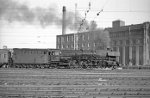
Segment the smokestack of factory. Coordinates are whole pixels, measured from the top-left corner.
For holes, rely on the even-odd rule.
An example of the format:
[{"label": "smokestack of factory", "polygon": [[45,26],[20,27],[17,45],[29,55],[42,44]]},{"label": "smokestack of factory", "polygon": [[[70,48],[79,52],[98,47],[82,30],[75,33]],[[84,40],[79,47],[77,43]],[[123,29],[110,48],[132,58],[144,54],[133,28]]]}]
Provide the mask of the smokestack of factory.
[{"label": "smokestack of factory", "polygon": [[62,22],[62,35],[66,34],[66,8],[67,7],[63,6],[63,11],[62,9],[63,12],[63,14],[62,19],[63,17]]}]

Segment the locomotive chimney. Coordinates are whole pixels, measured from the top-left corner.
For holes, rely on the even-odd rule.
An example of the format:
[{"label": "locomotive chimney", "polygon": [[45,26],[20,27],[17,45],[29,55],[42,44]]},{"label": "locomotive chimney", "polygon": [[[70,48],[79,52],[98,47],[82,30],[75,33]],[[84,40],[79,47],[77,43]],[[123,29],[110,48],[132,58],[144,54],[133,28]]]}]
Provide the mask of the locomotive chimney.
[{"label": "locomotive chimney", "polygon": [[66,34],[66,8],[67,7],[63,6],[63,10],[61,11],[63,11],[62,22],[62,35]]}]

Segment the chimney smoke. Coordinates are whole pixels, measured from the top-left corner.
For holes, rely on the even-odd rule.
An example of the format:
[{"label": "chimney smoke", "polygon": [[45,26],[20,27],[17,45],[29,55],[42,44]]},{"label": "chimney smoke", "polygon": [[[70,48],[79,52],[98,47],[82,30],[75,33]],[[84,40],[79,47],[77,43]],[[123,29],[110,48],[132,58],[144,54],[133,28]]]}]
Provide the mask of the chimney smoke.
[{"label": "chimney smoke", "polygon": [[62,22],[62,35],[66,34],[66,8],[67,7],[63,6],[63,11],[62,9],[63,12],[63,14],[62,19],[63,17]]}]

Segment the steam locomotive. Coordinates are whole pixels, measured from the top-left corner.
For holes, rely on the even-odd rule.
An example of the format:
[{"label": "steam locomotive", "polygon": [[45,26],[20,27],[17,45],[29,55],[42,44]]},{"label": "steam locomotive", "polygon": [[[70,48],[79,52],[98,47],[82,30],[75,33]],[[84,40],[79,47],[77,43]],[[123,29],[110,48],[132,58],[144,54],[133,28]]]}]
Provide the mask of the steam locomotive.
[{"label": "steam locomotive", "polygon": [[4,67],[19,68],[85,68],[83,69],[90,68],[102,68],[111,67],[116,68],[114,67],[119,67],[119,63],[116,60],[116,59],[119,55],[119,53],[117,52],[112,51],[108,50],[69,50],[50,49],[38,49],[20,48],[13,48],[12,50],[2,49],[0,51],[0,59],[1,57],[0,63],[0,67]]}]

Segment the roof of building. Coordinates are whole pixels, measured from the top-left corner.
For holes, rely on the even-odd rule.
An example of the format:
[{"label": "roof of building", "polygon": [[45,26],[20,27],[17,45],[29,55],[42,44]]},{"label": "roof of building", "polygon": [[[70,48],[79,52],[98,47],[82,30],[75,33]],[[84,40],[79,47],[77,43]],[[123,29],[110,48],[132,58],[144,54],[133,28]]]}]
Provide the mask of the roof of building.
[{"label": "roof of building", "polygon": [[70,36],[76,33],[71,33],[69,34],[57,35],[57,37],[62,36],[64,36],[69,35],[67,36],[71,35]]},{"label": "roof of building", "polygon": [[124,31],[126,31],[130,29],[131,30],[137,29],[141,29],[145,27],[143,26],[147,23],[150,24],[150,22],[146,22],[141,24],[136,24],[132,25],[134,24],[130,25],[122,26],[114,28],[105,28],[105,30],[109,30],[107,31],[111,32]]},{"label": "roof of building", "polygon": [[10,51],[6,49],[0,49],[0,54],[2,51],[2,53],[6,52],[5,53]]},{"label": "roof of building", "polygon": [[31,50],[29,51],[34,50],[44,51],[47,50],[59,50],[57,49],[47,49],[49,48],[45,49],[33,48],[13,48],[13,50],[28,50],[26,51]]},{"label": "roof of building", "polygon": [[104,31],[103,29],[96,29],[98,30],[89,31],[85,31],[77,33],[73,33],[61,35],[57,35],[57,37],[62,36],[69,36],[70,34],[70,36],[75,34],[79,34],[92,33],[96,33]]},{"label": "roof of building", "polygon": [[[150,22],[143,22],[145,23],[137,24],[127,25],[118,27],[114,27],[113,29],[113,27],[105,28],[104,31],[106,30],[106,31],[113,32],[126,31],[130,29],[131,30],[137,29],[141,29],[145,27],[144,26],[145,24],[149,24],[150,25]],[[92,33],[98,33],[99,31],[103,31],[102,29],[98,29],[94,31],[86,31],[77,33],[73,33],[61,35],[57,35],[57,37],[62,36],[69,36],[70,34],[70,36],[75,34],[79,34]],[[150,28],[150,26],[148,27]],[[118,21],[118,20],[117,19],[117,21]]]}]

